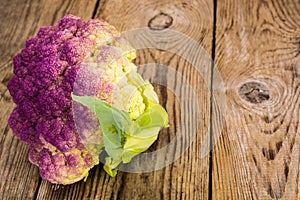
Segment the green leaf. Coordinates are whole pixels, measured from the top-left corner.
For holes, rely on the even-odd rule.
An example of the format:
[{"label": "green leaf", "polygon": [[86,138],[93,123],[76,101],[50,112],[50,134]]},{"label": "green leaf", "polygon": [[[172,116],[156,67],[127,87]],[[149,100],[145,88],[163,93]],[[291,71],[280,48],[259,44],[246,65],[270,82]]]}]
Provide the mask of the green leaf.
[{"label": "green leaf", "polygon": [[89,96],[77,96],[72,93],[72,99],[82,104],[92,110],[96,114],[99,119],[101,126],[101,128],[107,132],[113,133],[116,132],[124,132],[126,127],[130,124],[131,119],[130,121],[129,115],[125,111],[121,111],[107,103],[95,97]]},{"label": "green leaf", "polygon": [[125,140],[124,135],[126,128],[130,126],[131,121],[128,114],[115,108],[109,104],[97,98],[89,96],[77,96],[73,94],[72,95],[73,100],[78,102],[82,104],[92,110],[97,116],[99,120],[101,126],[104,142],[104,146],[106,151],[112,158],[117,160],[121,158],[122,153],[123,149],[123,144]]},{"label": "green leaf", "polygon": [[159,127],[166,127],[168,124],[168,114],[160,104],[156,103],[157,104],[152,104],[151,106],[147,108],[147,110],[136,119],[136,123],[142,128]]},{"label": "green leaf", "polygon": [[[126,152],[127,151],[132,152],[139,153],[143,152],[149,148],[157,138],[158,136],[159,129],[157,129],[156,132],[153,132],[151,137],[143,138],[141,138],[137,136],[129,136],[128,135],[127,140],[124,146],[125,154]],[[123,155],[122,159],[124,157]]]},{"label": "green leaf", "polygon": [[130,162],[133,157],[145,151],[154,143],[158,136],[159,131],[162,127],[166,127],[168,124],[168,117],[167,113],[164,109],[158,102],[157,96],[153,89],[152,85],[143,80],[138,74],[134,75],[134,79],[139,86],[147,106],[146,111],[135,120],[131,120],[127,112],[120,110],[109,104],[101,100],[94,97],[84,96],[77,96],[73,94],[72,95],[73,100],[78,102],[86,106],[96,114],[100,123],[102,131],[104,143],[104,147],[109,156],[106,159],[104,168],[107,173],[114,177],[117,172],[115,169],[121,162],[126,163]]},{"label": "green leaf", "polygon": [[166,127],[168,123],[168,116],[165,110],[158,104],[152,104],[152,106],[148,107],[147,110],[134,121],[134,130],[131,134],[126,136],[126,141],[124,145],[124,153],[122,157],[123,162],[125,163],[129,162],[132,158],[142,152],[146,151],[156,140],[158,136],[159,131],[162,127]]}]

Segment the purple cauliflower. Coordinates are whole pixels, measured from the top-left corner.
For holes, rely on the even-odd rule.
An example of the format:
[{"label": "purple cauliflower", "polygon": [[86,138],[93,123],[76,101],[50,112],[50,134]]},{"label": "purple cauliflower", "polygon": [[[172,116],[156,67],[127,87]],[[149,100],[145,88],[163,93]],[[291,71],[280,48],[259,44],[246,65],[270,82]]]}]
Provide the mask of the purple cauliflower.
[{"label": "purple cauliflower", "polygon": [[[104,170],[112,176],[116,175],[116,167],[121,163],[127,163],[135,156],[144,151],[156,140],[160,127],[166,127],[168,122],[167,114],[163,108],[159,105],[157,96],[149,82],[144,80],[137,74],[135,65],[131,62],[135,57],[135,52],[113,27],[101,19],[92,19],[86,22],[79,18],[68,14],[55,25],[40,28],[36,36],[27,40],[25,48],[13,58],[14,75],[7,85],[13,100],[17,106],[10,115],[9,124],[14,134],[29,147],[29,161],[39,167],[41,177],[53,183],[62,184],[70,184],[87,177],[90,169],[99,163],[99,155],[104,148],[108,155],[105,159]],[[96,105],[90,104],[95,100]]]},{"label": "purple cauliflower", "polygon": [[81,19],[72,15],[68,15],[64,17],[54,26],[41,27],[36,36],[26,41],[26,47],[18,54],[13,58],[14,68],[14,76],[9,82],[7,86],[13,99],[17,106],[12,113],[9,119],[9,125],[12,129],[14,134],[21,140],[27,144],[30,149],[29,154],[29,161],[39,167],[41,177],[53,183],[64,184],[71,184],[87,176],[90,169],[99,162],[98,157],[87,150],[76,131],[73,118],[71,93],[73,89],[76,76],[81,64],[95,49],[111,40],[118,35],[116,29],[101,19],[95,19],[85,22]]}]

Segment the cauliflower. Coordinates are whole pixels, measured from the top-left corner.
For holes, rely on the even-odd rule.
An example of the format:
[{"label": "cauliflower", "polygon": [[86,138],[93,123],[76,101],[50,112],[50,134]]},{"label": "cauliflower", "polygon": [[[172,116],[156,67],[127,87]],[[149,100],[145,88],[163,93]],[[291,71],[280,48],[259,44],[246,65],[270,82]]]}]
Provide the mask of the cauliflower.
[{"label": "cauliflower", "polygon": [[161,127],[167,127],[168,119],[166,111],[159,105],[157,96],[152,86],[148,81],[144,81],[136,71],[136,66],[131,62],[135,57],[135,52],[120,36],[117,30],[102,19],[92,19],[86,22],[79,18],[72,15],[66,15],[54,26],[41,27],[36,36],[27,40],[25,48],[13,58],[14,74],[7,86],[13,99],[17,106],[10,115],[9,124],[14,134],[29,147],[29,161],[39,167],[41,177],[53,183],[60,184],[70,184],[87,177],[90,169],[99,163],[99,155],[104,149],[107,154],[104,167],[105,171],[112,176],[116,175],[116,168],[121,163],[128,163],[133,157],[146,150],[157,138],[158,133]]}]

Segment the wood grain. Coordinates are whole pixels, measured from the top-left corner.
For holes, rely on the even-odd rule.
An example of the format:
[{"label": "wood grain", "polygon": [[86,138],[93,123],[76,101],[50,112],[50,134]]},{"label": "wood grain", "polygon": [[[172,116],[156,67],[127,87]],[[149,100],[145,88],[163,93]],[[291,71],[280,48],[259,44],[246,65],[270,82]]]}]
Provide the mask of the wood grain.
[{"label": "wood grain", "polygon": [[0,17],[1,21],[0,26],[0,46],[1,50],[0,59],[0,114],[1,118],[0,123],[0,171],[1,177],[0,194],[3,194],[2,199],[33,199],[37,194],[40,182],[38,169],[28,161],[27,156],[28,150],[24,144],[19,141],[12,133],[7,124],[8,117],[13,109],[14,105],[8,92],[6,86],[8,81],[12,76],[12,57],[20,51],[24,47],[26,39],[35,35],[40,26],[50,25],[54,23],[65,14],[70,13],[80,16],[83,18],[88,19],[92,17],[92,11],[97,1],[58,1],[56,0],[51,2],[47,1],[23,1],[14,0],[10,1],[1,1],[0,8]]},{"label": "wood grain", "polygon": [[[201,113],[200,117],[203,127],[199,128],[197,135],[189,149],[184,153],[182,157],[166,168],[151,172],[139,174],[131,173],[119,172],[116,178],[109,177],[103,170],[101,165],[93,169],[86,183],[80,182],[70,186],[58,187],[53,192],[52,185],[46,182],[42,182],[38,196],[39,199],[82,199],[80,198],[89,199],[208,199],[209,161],[208,156],[202,159],[199,158],[199,152],[202,136],[207,130],[209,126],[209,111],[210,99],[208,88],[203,82],[203,78],[197,74],[191,65],[178,56],[173,53],[155,49],[140,49],[138,53],[135,63],[139,65],[150,63],[157,63],[164,64],[177,71],[193,86],[199,99],[202,104],[200,107]],[[180,1],[165,1],[149,1],[145,2],[137,1],[101,1],[97,11],[96,16],[104,19],[121,31],[131,30],[144,27],[161,31],[167,28],[179,31],[193,38],[204,46],[207,51],[211,52],[213,6],[211,1],[199,1],[192,4],[183,3]],[[165,146],[178,134],[176,130],[180,128],[180,104],[171,90],[176,90],[176,82],[176,77],[167,77],[164,81],[168,82],[170,89],[157,85],[155,88],[159,95],[161,104],[167,109],[170,119],[170,128],[161,133],[158,140],[150,149],[150,151],[155,151]],[[145,75],[150,74],[149,69],[139,71]],[[167,152],[170,155],[179,153],[172,150]],[[187,133],[183,140],[188,140],[190,136]],[[177,151],[183,152],[185,150],[177,147]],[[155,75],[158,72],[154,70],[150,73]],[[191,113],[193,108],[191,106],[188,111]],[[201,11],[196,8],[203,8]],[[206,74],[210,78],[210,73]]]},{"label": "wood grain", "polygon": [[300,185],[299,177],[300,151],[299,109],[300,99],[300,79],[299,75],[300,65],[300,2],[296,0],[282,1],[244,1],[226,0],[217,2],[216,51],[216,64],[225,82],[227,90],[227,110],[226,121],[221,138],[215,148],[213,160],[213,199],[300,199],[299,189]]},{"label": "wood grain", "polygon": [[[186,62],[175,53],[158,50],[150,50],[144,49],[139,51],[138,57],[136,63],[141,65],[147,63],[158,63],[166,65],[183,75],[195,89],[199,99],[202,104],[200,109],[201,113],[200,119],[204,119],[203,127],[200,127],[195,140],[190,147],[179,160],[164,169],[153,172],[148,174],[146,184],[143,176],[138,176],[131,174],[124,174],[126,180],[131,180],[131,182],[123,182],[124,189],[119,194],[121,199],[133,198],[128,192],[133,188],[131,183],[138,183],[135,185],[143,185],[144,187],[137,186],[137,196],[144,199],[208,199],[208,193],[209,159],[208,155],[202,159],[199,158],[199,151],[203,134],[205,134],[209,125],[209,97],[208,86],[204,84],[203,78],[198,76],[192,65]],[[165,28],[169,28],[180,32],[194,39],[202,45],[207,51],[211,51],[212,32],[213,12],[213,6],[211,1],[199,1],[186,4],[181,1],[168,1],[149,1],[143,4],[131,1],[124,1],[113,4],[103,2],[104,11],[100,13],[100,17],[105,18],[119,29],[123,31],[139,28],[148,27],[153,30],[161,31]],[[169,115],[171,123],[169,127],[178,126],[178,119],[181,115],[175,111],[181,110],[179,105],[174,104],[176,96],[172,96],[168,91],[166,95],[163,89],[159,91],[159,96],[166,96],[168,99],[162,101],[170,113]],[[167,138],[175,134],[171,128],[165,135],[161,134],[155,148],[159,149],[171,141]],[[172,86],[171,81],[176,81],[176,77],[166,77],[166,81]],[[110,14],[111,7],[118,10],[117,14]],[[193,112],[192,106],[187,112]],[[184,137],[189,137],[188,131]],[[210,73],[204,74],[210,77]],[[176,152],[168,152],[173,155]],[[175,87],[171,89],[175,92]],[[147,73],[147,71],[141,73]]]},{"label": "wood grain", "polygon": [[[212,194],[212,199],[300,199],[300,183],[299,178],[300,152],[299,109],[300,99],[300,2],[296,0],[279,1],[273,0],[264,0],[244,1],[232,0],[216,1],[217,5],[208,0],[187,1],[175,0],[148,1],[126,0],[107,1],[103,0],[47,1],[12,0],[0,2],[0,50],[0,171],[1,177],[0,194],[4,194],[1,199],[208,199]],[[102,17],[121,31],[125,31],[144,27],[162,34],[166,28],[178,31],[190,37],[203,46],[205,50],[215,56],[216,68],[222,76],[226,89],[227,112],[221,136],[217,138],[211,161],[208,155],[201,159],[199,155],[202,145],[209,145],[209,141],[203,142],[204,135],[210,126],[210,96],[207,81],[211,75],[210,70],[201,77],[191,64],[173,52],[160,49],[139,49],[135,63],[139,65],[150,63],[160,63],[170,67],[165,71],[169,76],[161,80],[169,85],[168,89],[160,85],[154,85],[162,104],[168,111],[170,118],[170,128],[162,131],[157,142],[150,148],[149,152],[163,148],[179,134],[181,115],[180,99],[190,94],[177,84],[180,78],[169,73],[173,69],[183,76],[194,89],[200,102],[200,126],[194,139],[190,130],[197,126],[193,124],[184,132],[183,141],[194,140],[187,151],[179,146],[167,152],[170,156],[184,153],[179,159],[165,168],[156,171],[144,173],[133,173],[119,172],[116,178],[112,178],[105,173],[100,165],[91,170],[88,179],[68,186],[55,185],[39,179],[38,168],[28,162],[27,155],[28,150],[25,145],[16,139],[7,125],[7,119],[14,106],[6,86],[12,75],[12,57],[23,48],[27,38],[34,36],[40,26],[53,24],[66,13],[71,13],[86,19],[93,17]],[[155,79],[159,72],[153,68],[142,68],[139,72],[145,76],[152,74],[150,81]],[[190,101],[186,111],[193,113],[193,105]],[[216,26],[214,31],[214,7],[216,7]],[[213,85],[217,87],[219,82],[213,78]],[[184,117],[184,123],[189,123],[190,119]],[[174,95],[173,90],[179,91],[179,96]],[[218,123],[224,119],[220,119],[211,123]],[[212,113],[218,117],[220,113]]]}]

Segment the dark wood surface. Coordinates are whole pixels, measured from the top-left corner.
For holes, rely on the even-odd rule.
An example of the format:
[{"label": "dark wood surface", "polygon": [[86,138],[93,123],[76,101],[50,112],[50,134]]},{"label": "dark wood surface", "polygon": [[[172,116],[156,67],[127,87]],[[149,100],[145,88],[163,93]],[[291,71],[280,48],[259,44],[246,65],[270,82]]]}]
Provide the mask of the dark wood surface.
[{"label": "dark wood surface", "polygon": [[[299,128],[300,80],[300,0],[274,1],[252,1],[224,0],[220,1],[202,0],[190,1],[172,0],[149,1],[127,0],[120,1],[94,0],[51,1],[39,0],[0,0],[0,117],[0,166],[1,182],[0,189],[1,199],[281,199],[300,199],[300,132]],[[154,49],[139,50],[135,64],[140,65],[153,62],[167,65],[179,72],[193,87],[200,102],[200,115],[201,125],[191,145],[178,160],[163,169],[146,173],[133,173],[119,172],[115,179],[106,174],[100,165],[92,169],[86,182],[81,181],[67,186],[55,185],[43,180],[39,176],[38,168],[30,163],[27,158],[28,148],[14,136],[7,124],[8,117],[14,107],[12,100],[6,86],[8,81],[12,76],[12,57],[24,47],[26,39],[35,35],[40,26],[52,25],[68,12],[86,19],[101,17],[113,25],[121,32],[137,28],[150,27],[158,29],[168,28],[185,34],[200,44],[215,61],[215,70],[220,71],[226,91],[226,110],[222,132],[218,138],[214,137],[214,129],[210,132],[216,143],[212,151],[203,157],[198,156],[203,142],[204,134],[214,122],[224,120],[217,113],[211,112],[210,87],[218,84],[216,79],[211,80],[212,85],[205,85],[205,80],[217,75],[209,71],[201,77],[194,71],[193,66],[175,53]],[[166,108],[170,116],[170,128],[162,132],[151,150],[163,148],[175,137],[176,127],[180,126],[180,103],[172,92],[173,87],[169,89],[159,86],[155,87],[162,103]],[[168,77],[167,81],[171,82],[177,77]],[[182,138],[189,138],[188,133]],[[169,154],[177,153],[170,150]],[[213,141],[207,141],[210,146]],[[187,112],[194,112],[192,108]],[[141,70],[142,74],[148,72]]]}]

